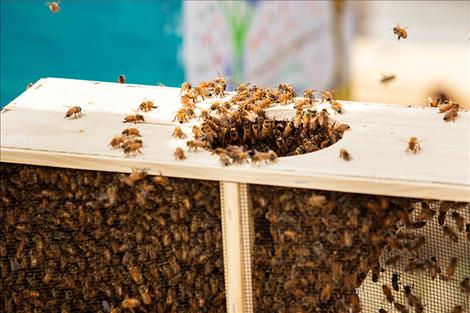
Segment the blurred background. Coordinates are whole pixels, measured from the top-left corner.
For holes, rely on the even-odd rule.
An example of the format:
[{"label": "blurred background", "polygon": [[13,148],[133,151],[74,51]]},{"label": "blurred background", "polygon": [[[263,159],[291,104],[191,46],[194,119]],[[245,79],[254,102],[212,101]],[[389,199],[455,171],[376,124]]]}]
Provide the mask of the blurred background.
[{"label": "blurred background", "polygon": [[[192,2],[137,0],[63,0],[59,2],[60,11],[54,14],[49,9],[47,2],[36,0],[0,0],[1,21],[0,56],[1,88],[0,107],[4,106],[25,90],[27,84],[43,77],[57,77],[107,81],[114,81],[123,73],[129,83],[178,86],[185,80],[196,82],[213,78],[219,74],[229,77],[233,82],[249,81],[262,86],[273,86],[281,82],[293,83],[299,90],[309,88],[337,90],[336,97],[340,99],[413,105],[426,105],[428,96],[445,95],[468,107],[470,102],[470,1],[254,1]],[[398,41],[392,30],[396,23],[407,28],[408,38]],[[380,82],[384,75],[394,75],[395,79],[386,84]]]}]

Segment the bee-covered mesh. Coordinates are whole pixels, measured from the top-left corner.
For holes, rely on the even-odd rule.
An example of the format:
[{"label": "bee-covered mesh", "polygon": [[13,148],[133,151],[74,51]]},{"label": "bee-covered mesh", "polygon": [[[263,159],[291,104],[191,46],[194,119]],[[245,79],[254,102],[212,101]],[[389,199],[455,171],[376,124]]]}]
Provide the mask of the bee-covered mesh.
[{"label": "bee-covered mesh", "polygon": [[[413,199],[290,188],[254,185],[250,185],[249,190],[253,216],[252,255],[253,312],[380,312],[433,312],[450,312],[458,305],[462,305],[462,312],[468,312],[470,288],[465,278],[470,276],[470,242],[468,237],[469,209],[468,203],[440,202],[421,201]],[[457,259],[455,272],[448,268],[451,258]],[[446,215],[445,221],[440,225],[437,220],[439,215]],[[392,282],[392,277],[395,272],[399,282]],[[391,256],[401,255],[396,263]],[[436,266],[441,269],[440,273],[434,273]],[[384,294],[384,288],[386,294],[390,290],[391,297]]]},{"label": "bee-covered mesh", "polygon": [[147,176],[139,181],[132,181],[124,174],[8,164],[1,163],[0,189],[1,193],[0,226],[0,311],[6,312],[138,312],[226,312],[219,186],[217,182]]}]

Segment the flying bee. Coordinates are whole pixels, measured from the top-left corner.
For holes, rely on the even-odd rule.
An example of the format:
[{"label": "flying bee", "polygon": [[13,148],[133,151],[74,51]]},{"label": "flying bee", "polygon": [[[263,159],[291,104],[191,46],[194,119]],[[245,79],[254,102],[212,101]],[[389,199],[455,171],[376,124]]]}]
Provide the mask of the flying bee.
[{"label": "flying bee", "polygon": [[136,128],[127,128],[121,132],[122,136],[126,136],[131,137],[129,136],[141,137],[140,131]]},{"label": "flying bee", "polygon": [[122,136],[115,136],[108,145],[115,149],[121,147],[125,140],[126,139]]},{"label": "flying bee", "polygon": [[187,138],[187,136],[180,127],[176,126],[172,135],[174,137],[178,138],[183,139]]},{"label": "flying bee", "polygon": [[446,225],[444,225],[443,228],[444,233],[445,233],[450,240],[457,243],[458,241],[458,236],[456,232],[453,229]]},{"label": "flying bee", "polygon": [[335,100],[333,100],[331,104],[331,108],[338,113],[343,113],[342,105],[337,101]]},{"label": "flying bee", "polygon": [[392,287],[395,291],[399,291],[399,283],[400,277],[398,273],[394,272],[392,275],[391,282],[392,280]]},{"label": "flying bee", "polygon": [[459,214],[459,213],[455,211],[453,212],[452,212],[451,216],[454,220],[456,224],[458,230],[461,231],[463,230],[465,221],[464,217]]},{"label": "flying bee", "polygon": [[139,106],[139,110],[143,111],[144,112],[148,112],[158,107],[156,106],[155,106],[153,102],[149,100],[144,100]]},{"label": "flying bee", "polygon": [[66,113],[65,118],[68,118],[73,116],[74,118],[78,118],[82,117],[82,110],[80,106],[72,106]]},{"label": "flying bee", "polygon": [[117,82],[121,84],[124,84],[126,80],[125,75],[122,74],[118,76]]},{"label": "flying bee", "polygon": [[144,121],[144,116],[139,114],[135,114],[133,115],[128,115],[124,118],[123,123],[128,123],[133,122],[135,124],[139,123],[143,123],[145,120]]},{"label": "flying bee", "polygon": [[186,159],[185,153],[184,152],[182,148],[179,147],[178,146],[174,152],[174,156],[176,160],[182,160]]},{"label": "flying bee", "polygon": [[380,80],[380,84],[385,85],[386,85],[392,81],[395,80],[396,76],[394,75],[382,75],[382,78]]},{"label": "flying bee", "polygon": [[421,150],[420,144],[419,143],[418,138],[413,136],[414,137],[410,137],[406,151],[415,154]]},{"label": "flying bee", "polygon": [[445,276],[441,276],[441,278],[445,281],[447,281],[451,279],[454,274],[455,273],[458,260],[456,257],[452,257],[449,262],[449,264],[446,270],[446,272]]},{"label": "flying bee", "polygon": [[59,12],[61,8],[60,7],[59,3],[61,2],[59,1],[51,1],[53,2],[48,2],[48,7],[51,13],[55,14]]},{"label": "flying bee", "polygon": [[148,176],[146,175],[148,175],[146,171],[139,171],[135,169],[133,169],[131,173],[126,177],[122,178],[122,180],[121,181],[130,186],[134,185],[137,182],[142,180]]},{"label": "flying bee", "polygon": [[398,25],[397,25],[392,29],[394,34],[397,35],[397,39],[400,40],[401,38],[406,39],[407,39],[408,35],[407,30],[406,32],[406,28],[407,27],[403,28]]},{"label": "flying bee", "polygon": [[384,284],[383,286],[382,284],[382,289],[383,293],[386,297],[387,301],[390,303],[394,302],[394,297],[392,293],[392,291],[389,286]]},{"label": "flying bee", "polygon": [[349,161],[353,158],[352,157],[350,154],[346,149],[342,148],[340,150],[339,157],[345,160],[345,161]]}]

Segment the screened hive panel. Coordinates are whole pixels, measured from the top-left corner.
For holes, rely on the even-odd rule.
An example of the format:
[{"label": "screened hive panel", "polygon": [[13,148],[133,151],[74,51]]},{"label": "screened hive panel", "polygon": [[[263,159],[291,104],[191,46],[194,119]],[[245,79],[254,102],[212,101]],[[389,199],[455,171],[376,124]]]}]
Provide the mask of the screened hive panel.
[{"label": "screened hive panel", "polygon": [[[470,114],[462,110],[455,122],[444,122],[434,108],[409,108],[350,102],[342,102],[346,113],[332,116],[338,121],[350,124],[351,128],[338,143],[320,151],[302,155],[282,158],[267,167],[260,167],[250,164],[223,168],[215,157],[206,152],[191,153],[184,162],[174,161],[173,152],[176,147],[185,145],[185,141],[172,138],[174,114],[180,106],[180,90],[175,88],[120,84],[48,78],[39,81],[2,110],[1,159],[8,162],[124,172],[130,172],[130,166],[148,169],[150,173],[156,174],[160,171],[169,176],[196,178],[262,184],[268,181],[273,185],[414,197],[468,201],[470,197]],[[138,125],[143,134],[144,146],[143,153],[133,158],[128,158],[107,146],[110,139],[128,125],[121,123],[125,115],[135,113],[137,107],[145,98],[154,101],[158,108],[144,115],[147,122]],[[283,106],[273,106],[266,112],[271,118],[282,119],[291,118],[294,110],[292,104]],[[421,140],[422,152],[415,155],[405,153],[407,142],[411,136],[417,136]],[[63,119],[68,108],[76,105],[82,106],[84,116],[79,119]],[[353,162],[344,162],[338,156],[339,148],[346,148],[353,155]],[[199,121],[195,119],[181,126],[187,131]]]},{"label": "screened hive panel", "polygon": [[149,176],[133,183],[126,174],[21,165],[2,163],[0,167],[0,221],[0,263],[1,273],[0,296],[0,312],[132,312],[165,312],[225,312],[226,307],[219,186],[217,182]]}]

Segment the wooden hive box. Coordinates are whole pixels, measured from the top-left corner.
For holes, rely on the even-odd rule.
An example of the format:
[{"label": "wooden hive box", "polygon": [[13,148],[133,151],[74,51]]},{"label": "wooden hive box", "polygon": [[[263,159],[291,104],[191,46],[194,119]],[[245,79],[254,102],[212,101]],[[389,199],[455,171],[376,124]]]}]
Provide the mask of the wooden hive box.
[{"label": "wooden hive box", "polygon": [[[180,89],[163,87],[48,78],[40,80],[1,111],[1,123],[2,199],[2,217],[8,222],[1,235],[6,244],[1,246],[3,284],[2,292],[6,310],[26,311],[47,306],[71,311],[101,308],[104,312],[132,306],[122,302],[129,298],[139,300],[135,310],[153,308],[157,311],[220,311],[221,300],[229,312],[299,311],[340,311],[347,307],[357,309],[351,299],[358,294],[364,312],[376,312],[381,305],[393,311],[393,304],[383,301],[382,284],[390,284],[391,272],[402,270],[402,284],[395,294],[396,302],[407,303],[402,291],[405,285],[416,283],[414,289],[433,311],[448,310],[469,297],[455,293],[461,281],[470,275],[470,246],[464,230],[458,233],[458,244],[448,248],[443,226],[458,227],[457,221],[448,216],[444,226],[430,220],[424,228],[413,230],[413,240],[426,236],[427,248],[416,255],[410,251],[407,256],[425,264],[437,252],[443,272],[453,256],[459,256],[459,267],[450,283],[437,285],[425,275],[429,267],[417,272],[407,271],[405,257],[388,267],[375,286],[369,282],[372,269],[377,263],[384,264],[396,251],[384,248],[386,240],[406,231],[392,227],[403,218],[385,212],[406,212],[412,219],[422,213],[429,200],[431,210],[460,214],[468,224],[470,216],[470,113],[462,110],[455,122],[444,122],[434,107],[398,107],[390,105],[342,102],[346,113],[333,117],[351,127],[339,142],[317,152],[280,158],[268,166],[244,165],[222,166],[216,157],[205,151],[187,153],[187,160],[175,160],[173,154],[176,147],[185,147],[185,141],[171,137],[175,124],[173,118],[180,105]],[[366,236],[354,234],[349,244],[341,246],[339,242],[349,236],[346,231],[313,233],[305,229],[318,222],[318,229],[341,223],[350,224],[352,217],[370,216],[374,223],[388,217],[392,222],[385,227],[371,226],[371,232],[381,237],[359,273],[353,271],[361,261],[360,254],[346,259],[348,250],[362,250]],[[108,146],[111,138],[128,125],[121,123],[127,114],[133,114],[142,100],[152,100],[159,108],[144,114],[146,123],[138,124],[144,144],[141,154],[131,158]],[[34,289],[51,283],[46,277],[48,265],[58,273],[72,267],[63,277],[91,267],[102,276],[102,281],[80,281],[82,298],[77,302],[60,301],[74,294],[74,284],[59,280],[57,295]],[[58,219],[70,219],[66,231],[56,231],[57,238],[42,238],[47,243],[71,240],[73,244],[59,247],[74,265],[69,267],[38,249],[41,235],[33,236],[42,223],[54,224]],[[331,276],[336,270],[325,268],[325,264],[339,263],[341,285],[354,273],[355,291],[346,290],[314,271],[315,279],[305,273],[306,260],[320,260],[315,266]],[[270,107],[267,111],[268,117],[278,120],[290,119],[296,114],[292,105]],[[112,246],[98,246],[112,253],[84,249],[78,243],[114,240],[110,231],[125,238]],[[144,182],[127,186],[124,173],[131,173],[133,169],[145,170],[149,175]],[[318,196],[330,203],[340,203],[331,210],[312,211],[312,203]],[[411,135],[419,138],[422,148],[421,153],[409,154],[404,150]],[[113,283],[113,278],[122,282],[124,291],[90,288],[90,284]],[[83,117],[76,119],[64,119],[65,112],[72,106],[81,106]],[[346,148],[354,159],[348,163],[338,157],[339,148]],[[351,293],[346,297],[337,297],[326,294],[329,287],[335,293]],[[432,300],[432,294],[441,290],[445,300]],[[130,217],[138,219],[139,228],[128,227]],[[197,120],[181,125],[188,134]],[[194,257],[184,262],[184,247]],[[81,185],[93,191],[76,194]],[[26,287],[16,285],[12,280],[25,280]],[[91,260],[101,253],[105,255],[93,264]],[[374,211],[375,205],[385,204],[380,212]],[[186,281],[193,291],[182,291]],[[42,297],[46,294],[56,300],[48,302]],[[39,218],[48,212],[55,212],[43,220]],[[362,221],[350,229],[365,227]],[[322,248],[327,256],[323,260],[319,255]],[[148,249],[158,247],[155,257]],[[121,274],[113,274],[110,268],[118,269]],[[172,275],[180,278],[176,283],[171,280]],[[324,216],[335,216],[335,223]],[[201,250],[212,251],[206,257]],[[163,177],[171,177],[168,182],[162,182]],[[159,264],[157,274],[152,264]],[[72,239],[78,233],[81,239]]]}]

